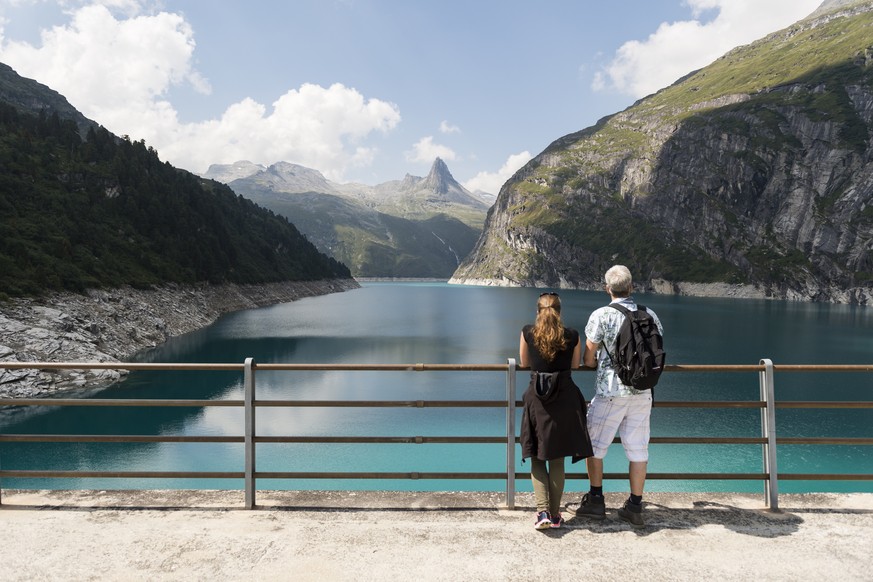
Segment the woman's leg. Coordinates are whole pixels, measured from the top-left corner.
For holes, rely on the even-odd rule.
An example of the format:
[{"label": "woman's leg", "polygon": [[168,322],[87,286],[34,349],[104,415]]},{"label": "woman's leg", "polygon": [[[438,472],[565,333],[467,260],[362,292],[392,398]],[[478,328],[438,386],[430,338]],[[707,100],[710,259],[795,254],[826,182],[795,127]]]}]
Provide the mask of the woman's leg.
[{"label": "woman's leg", "polygon": [[550,485],[549,473],[547,469],[545,461],[532,457],[531,459],[531,475],[537,512],[545,511],[549,511],[550,499],[549,495]]},{"label": "woman's leg", "polygon": [[548,510],[553,517],[560,513],[562,499],[565,483],[565,457],[549,460],[548,463],[548,481],[549,491],[548,496],[549,506]]}]

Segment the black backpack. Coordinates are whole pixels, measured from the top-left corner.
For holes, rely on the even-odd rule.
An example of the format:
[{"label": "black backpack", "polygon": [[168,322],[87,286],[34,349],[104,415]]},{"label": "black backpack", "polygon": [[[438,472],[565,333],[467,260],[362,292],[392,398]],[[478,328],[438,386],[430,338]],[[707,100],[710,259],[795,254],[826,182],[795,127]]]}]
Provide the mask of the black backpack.
[{"label": "black backpack", "polygon": [[638,390],[652,390],[657,383],[663,370],[666,354],[663,348],[663,339],[653,318],[643,305],[638,305],[638,311],[631,311],[624,307],[613,303],[609,305],[624,314],[625,316],[616,338],[615,357],[607,349],[607,353],[621,382]]}]

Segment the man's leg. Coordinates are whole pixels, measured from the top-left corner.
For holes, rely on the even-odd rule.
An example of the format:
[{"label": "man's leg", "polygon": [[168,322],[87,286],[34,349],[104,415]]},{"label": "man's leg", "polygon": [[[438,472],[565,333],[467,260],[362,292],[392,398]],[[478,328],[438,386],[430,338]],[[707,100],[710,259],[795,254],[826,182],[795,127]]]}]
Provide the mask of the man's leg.
[{"label": "man's leg", "polygon": [[590,485],[590,491],[584,494],[575,513],[577,517],[586,517],[599,520],[604,519],[606,514],[605,501],[602,490],[603,472],[603,459],[596,457],[587,457],[586,463]]},{"label": "man's leg", "polygon": [[622,443],[629,461],[629,477],[631,493],[629,498],[618,512],[619,517],[635,527],[643,527],[645,523],[642,514],[642,498],[647,470],[648,452],[648,446],[650,433],[651,396],[646,393],[628,397],[627,414],[620,427],[620,432]]},{"label": "man's leg", "polygon": [[626,415],[621,422],[619,429],[622,444],[629,462],[629,477],[631,494],[635,496],[642,496],[647,472],[648,448],[650,436],[650,419],[652,403],[650,394],[645,393],[627,397]]},{"label": "man's leg", "polygon": [[586,463],[590,486],[602,488],[603,474],[603,459],[595,457],[586,457]]},{"label": "man's leg", "polygon": [[[645,483],[647,468],[647,462],[633,462],[629,462],[629,470],[630,490],[632,495],[638,496],[642,497]],[[602,466],[601,468],[601,478],[602,476]]]},{"label": "man's leg", "polygon": [[595,397],[589,405],[586,421],[593,448],[594,456],[586,458],[586,463],[590,485],[590,491],[583,495],[580,505],[576,512],[576,516],[597,519],[605,519],[605,501],[602,488],[603,476],[603,460],[619,426],[620,417],[616,417],[612,399],[604,399]]}]

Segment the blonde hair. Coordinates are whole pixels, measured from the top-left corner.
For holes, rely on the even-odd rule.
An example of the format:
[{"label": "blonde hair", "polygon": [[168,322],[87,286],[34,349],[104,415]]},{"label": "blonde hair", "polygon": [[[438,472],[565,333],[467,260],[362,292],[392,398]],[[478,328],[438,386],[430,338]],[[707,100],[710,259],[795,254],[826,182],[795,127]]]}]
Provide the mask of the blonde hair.
[{"label": "blonde hair", "polygon": [[560,316],[561,304],[559,296],[555,293],[544,293],[539,298],[537,304],[537,315],[532,332],[535,348],[546,361],[552,362],[558,352],[566,347],[565,329]]}]

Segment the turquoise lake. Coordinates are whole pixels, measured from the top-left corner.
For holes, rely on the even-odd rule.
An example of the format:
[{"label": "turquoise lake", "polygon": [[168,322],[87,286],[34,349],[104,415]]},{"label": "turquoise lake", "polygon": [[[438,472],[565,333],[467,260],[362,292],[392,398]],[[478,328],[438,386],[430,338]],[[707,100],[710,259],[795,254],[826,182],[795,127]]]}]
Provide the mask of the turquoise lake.
[{"label": "turquoise lake", "polygon": [[[210,327],[174,339],[135,358],[147,362],[242,362],[249,356],[259,363],[391,364],[503,364],[517,353],[520,328],[533,320],[538,289],[473,287],[423,283],[365,283],[361,289],[226,315]],[[656,310],[664,326],[668,364],[758,364],[763,357],[779,364],[873,364],[873,308],[778,301],[699,298],[638,294],[636,300]],[[257,371],[257,399],[362,400],[504,400],[505,372],[301,372]],[[258,435],[333,436],[502,436],[506,429],[503,409],[465,408],[269,408],[257,409]],[[430,472],[504,472],[505,445],[413,444],[262,444],[257,445],[257,471]],[[243,471],[242,443],[0,443],[0,469],[135,471]],[[237,407],[169,408],[43,407],[0,417],[0,432],[14,434],[243,435],[243,410]],[[234,372],[148,372],[138,372],[92,397],[115,398],[242,399],[242,374]],[[762,472],[761,445],[712,445],[652,444],[649,472]],[[756,409],[657,408],[653,411],[652,436],[760,437],[760,412]],[[873,409],[777,409],[776,431],[779,437],[873,437]],[[657,389],[657,400],[759,400],[758,373],[665,373]],[[873,401],[873,373],[775,373],[777,400]],[[779,473],[873,473],[873,445],[779,445]],[[271,480],[258,480],[261,489],[504,490],[504,480]],[[63,489],[242,488],[241,479],[3,479],[1,487]],[[759,481],[648,480],[647,491],[762,491]],[[562,290],[564,324],[582,330],[590,312],[608,301],[606,293]],[[782,481],[780,491],[873,491],[873,481]],[[615,444],[605,459],[606,472],[625,472],[627,465],[621,445]],[[587,400],[593,396],[593,373],[573,373]],[[626,481],[606,481],[606,490],[625,491]],[[527,372],[518,372],[518,399],[527,385]],[[587,482],[570,480],[567,493],[587,488]],[[585,472],[583,463],[568,466],[568,473]],[[519,490],[530,490],[529,480],[518,480]],[[530,464],[517,461],[517,471],[527,472]]]}]

